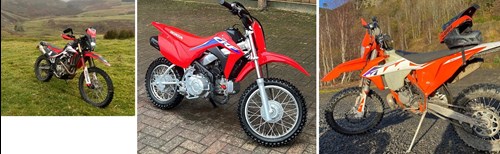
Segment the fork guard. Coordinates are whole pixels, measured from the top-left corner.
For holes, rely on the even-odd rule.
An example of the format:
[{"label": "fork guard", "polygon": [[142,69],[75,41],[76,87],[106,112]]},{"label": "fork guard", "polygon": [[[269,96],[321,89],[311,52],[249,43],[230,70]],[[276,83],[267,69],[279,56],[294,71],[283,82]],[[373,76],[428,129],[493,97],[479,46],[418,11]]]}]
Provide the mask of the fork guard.
[{"label": "fork guard", "polygon": [[[291,66],[308,76],[310,76],[310,75],[302,66],[292,59],[284,55],[283,55],[267,51],[269,52],[264,52],[260,53],[258,61],[259,62],[259,66],[272,62],[277,62],[286,64]],[[251,63],[247,63],[240,72],[234,82],[238,82],[244,79],[247,74],[254,69],[255,69],[255,66],[253,62]]]}]

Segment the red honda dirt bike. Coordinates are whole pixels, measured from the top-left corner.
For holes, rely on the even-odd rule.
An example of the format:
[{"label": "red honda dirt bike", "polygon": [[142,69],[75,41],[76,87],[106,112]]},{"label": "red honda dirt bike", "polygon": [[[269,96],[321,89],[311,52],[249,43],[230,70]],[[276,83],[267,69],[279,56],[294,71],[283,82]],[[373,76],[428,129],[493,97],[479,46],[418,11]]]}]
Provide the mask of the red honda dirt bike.
[{"label": "red honda dirt bike", "polygon": [[[68,80],[73,79],[77,72],[77,69],[83,68],[83,72],[80,76],[78,84],[80,93],[83,99],[88,103],[94,106],[103,108],[109,105],[113,98],[114,92],[112,81],[108,74],[96,66],[93,59],[97,59],[107,66],[112,66],[103,57],[96,53],[94,51],[96,44],[96,30],[92,28],[86,28],[86,33],[79,38],[75,38],[72,28],[67,28],[61,35],[63,39],[71,41],[62,49],[60,49],[42,40],[37,47],[42,55],[39,56],[35,62],[34,68],[35,74],[38,80],[45,82],[49,81],[54,74],[58,79]],[[88,61],[88,65],[84,64]]]},{"label": "red honda dirt bike", "polygon": [[449,121],[453,124],[456,132],[465,143],[476,149],[486,151],[500,151],[500,117],[499,113],[500,99],[500,86],[492,84],[477,84],[467,88],[459,94],[456,101],[453,101],[451,96],[447,89],[447,84],[453,83],[476,70],[482,64],[483,60],[479,55],[497,51],[500,46],[500,42],[485,43],[481,44],[481,32],[471,30],[472,22],[472,16],[479,6],[474,5],[452,19],[442,27],[444,31],[440,34],[440,41],[448,46],[450,50],[437,51],[424,53],[418,53],[392,49],[390,36],[382,33],[375,16],[370,24],[361,19],[362,25],[367,29],[361,46],[361,57],[338,65],[321,80],[329,81],[338,77],[341,73],[360,70],[361,82],[359,87],[346,88],[335,94],[330,101],[329,106],[325,112],[326,123],[334,130],[345,135],[362,134],[372,129],[382,120],[384,109],[383,99],[374,91],[370,89],[370,84],[374,83],[377,88],[381,90],[389,89],[391,93],[387,94],[387,103],[391,109],[399,108],[422,115],[418,126],[410,146],[407,152],[411,151],[422,122],[427,112]]},{"label": "red honda dirt bike", "polygon": [[202,38],[168,25],[157,22],[151,24],[159,30],[159,35],[150,38],[150,43],[154,48],[158,49],[163,56],[152,62],[147,71],[145,81],[147,93],[155,106],[161,109],[170,109],[178,105],[184,99],[208,98],[214,106],[226,104],[230,95],[236,94],[239,90],[239,82],[251,71],[255,69],[257,74],[257,80],[245,90],[239,101],[238,114],[240,123],[247,135],[259,143],[268,146],[278,146],[289,143],[301,132],[306,121],[307,110],[304,99],[299,90],[287,81],[275,78],[264,78],[260,66],[272,62],[278,62],[290,65],[305,74],[309,75],[307,71],[292,59],[286,56],[267,51],[262,27],[258,20],[252,16],[242,4],[235,2],[230,4],[223,0],[219,2],[241,19],[246,32],[244,36],[238,29],[233,27],[209,37]]}]

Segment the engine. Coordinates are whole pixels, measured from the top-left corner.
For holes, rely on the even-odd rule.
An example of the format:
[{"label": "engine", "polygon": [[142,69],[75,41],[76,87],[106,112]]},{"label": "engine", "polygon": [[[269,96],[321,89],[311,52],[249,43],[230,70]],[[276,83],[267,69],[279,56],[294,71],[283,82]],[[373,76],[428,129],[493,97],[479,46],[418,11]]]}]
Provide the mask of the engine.
[{"label": "engine", "polygon": [[56,58],[55,61],[54,66],[55,64],[55,70],[54,74],[59,78],[64,79],[73,79],[76,74],[76,70],[75,68],[71,66],[71,60],[73,57],[71,54],[65,53]]},{"label": "engine", "polygon": [[179,89],[180,92],[184,93],[184,94],[188,99],[192,99],[201,97],[205,97],[207,96],[210,89],[210,83],[207,77],[202,73],[201,73],[192,66],[190,66],[186,71],[184,75],[182,80],[183,84]]},{"label": "engine", "polygon": [[408,107],[414,108],[418,108],[419,106],[419,102],[421,102],[425,99],[423,99],[424,95],[422,95],[420,91],[417,88],[407,81],[405,81],[405,85],[397,91],[400,101]]},{"label": "engine", "polygon": [[[219,58],[212,53],[207,53],[201,60],[200,58],[200,63],[208,70],[211,72],[215,79],[214,88],[214,92],[219,95],[223,95],[234,94],[238,92],[239,90],[239,84],[236,84],[231,81],[226,79],[223,74],[223,67]],[[223,53],[223,51],[212,51],[215,52],[219,52]]]},{"label": "engine", "polygon": [[[239,85],[234,83],[231,81],[226,79],[223,74],[223,69],[221,60],[217,56],[210,52],[206,52],[204,56],[198,60],[191,66],[186,69],[182,79],[182,85],[179,89],[179,92],[186,96],[187,99],[193,99],[201,97],[207,97],[212,90],[218,95],[222,95],[235,94],[239,89]],[[221,54],[222,56],[222,51],[218,50]]]}]

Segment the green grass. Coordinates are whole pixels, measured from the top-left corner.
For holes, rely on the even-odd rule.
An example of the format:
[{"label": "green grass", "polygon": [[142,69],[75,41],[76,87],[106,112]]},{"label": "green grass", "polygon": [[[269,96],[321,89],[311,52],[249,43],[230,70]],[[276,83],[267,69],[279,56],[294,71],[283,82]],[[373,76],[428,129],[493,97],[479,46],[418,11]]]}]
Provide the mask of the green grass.
[{"label": "green grass", "polygon": [[[98,116],[111,115],[127,115],[131,116],[135,114],[135,85],[134,81],[135,77],[135,43],[134,39],[119,40],[103,40],[102,36],[98,36],[97,43],[96,52],[100,54],[110,62],[112,66],[108,67],[96,61],[96,65],[108,73],[112,79],[115,91],[113,100],[109,106],[103,109],[95,107],[85,102],[81,97],[78,90],[78,79],[82,71],[80,69],[74,79],[66,81],[58,79],[54,76],[49,82],[42,82],[37,80],[34,73],[34,62],[41,53],[34,47],[41,41],[37,38],[23,37],[3,39],[1,43],[2,48],[1,57],[1,78],[2,82],[1,87],[1,116],[12,115],[34,116],[37,115],[49,116],[92,115]],[[59,47],[63,47],[68,41],[57,38],[44,39]]]}]

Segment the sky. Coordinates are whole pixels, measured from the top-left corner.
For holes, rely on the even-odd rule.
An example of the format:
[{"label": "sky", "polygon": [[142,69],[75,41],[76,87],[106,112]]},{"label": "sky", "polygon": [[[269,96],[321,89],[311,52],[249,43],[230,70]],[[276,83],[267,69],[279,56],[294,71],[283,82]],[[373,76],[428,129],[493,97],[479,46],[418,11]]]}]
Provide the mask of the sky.
[{"label": "sky", "polygon": [[320,8],[329,9],[334,9],[346,3],[347,2],[349,1],[347,0],[319,0],[319,4],[318,2]]}]

